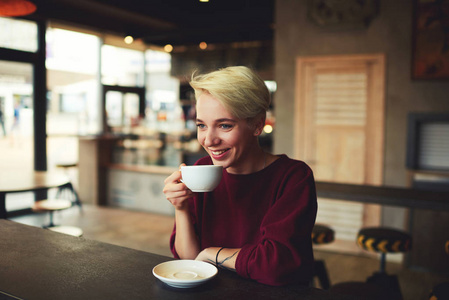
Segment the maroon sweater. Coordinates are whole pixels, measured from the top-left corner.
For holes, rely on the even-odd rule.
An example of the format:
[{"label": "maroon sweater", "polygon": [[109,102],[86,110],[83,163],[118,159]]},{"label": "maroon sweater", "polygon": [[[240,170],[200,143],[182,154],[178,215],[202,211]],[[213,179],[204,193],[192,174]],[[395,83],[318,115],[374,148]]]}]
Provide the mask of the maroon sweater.
[{"label": "maroon sweater", "polygon": [[[268,285],[307,284],[312,276],[313,258],[311,235],[315,220],[317,209],[315,186],[312,170],[303,162],[291,159],[284,155],[280,155],[278,160],[262,170],[251,174],[243,175],[228,174],[224,169],[221,182],[213,192],[203,193],[197,193],[189,201],[192,218],[200,243],[200,250],[211,247],[242,248],[236,260],[236,271],[241,277],[249,278]],[[179,258],[174,247],[174,240],[176,229],[176,224],[171,237],[170,245],[175,258]],[[196,164],[212,164],[210,157],[202,157]]]}]

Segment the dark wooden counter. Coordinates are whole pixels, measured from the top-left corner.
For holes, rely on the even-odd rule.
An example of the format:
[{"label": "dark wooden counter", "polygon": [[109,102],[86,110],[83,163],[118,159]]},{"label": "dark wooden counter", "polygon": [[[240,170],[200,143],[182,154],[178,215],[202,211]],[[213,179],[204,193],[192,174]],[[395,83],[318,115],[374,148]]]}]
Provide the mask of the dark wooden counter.
[{"label": "dark wooden counter", "polygon": [[50,299],[165,299],[234,299],[300,299],[304,300],[323,299],[352,299],[348,297],[334,294],[321,290],[302,286],[271,287],[244,279],[232,272],[220,270],[219,274],[212,281],[193,289],[176,289],[168,287],[153,276],[152,271],[153,267],[160,263],[172,259],[163,256],[62,234],[5,220],[0,220],[0,299],[25,299],[29,300]]},{"label": "dark wooden counter", "polygon": [[449,210],[449,192],[434,191],[418,189],[394,187],[345,184],[325,182],[316,182],[316,186],[318,197],[368,203],[409,208],[439,210]]},{"label": "dark wooden counter", "polygon": [[407,229],[412,236],[412,249],[406,256],[406,265],[411,268],[441,273],[442,272],[447,272],[449,265],[447,255],[444,251],[444,246],[448,236],[447,231],[449,224],[449,192],[407,188],[375,186],[343,184],[322,182],[316,182],[317,193],[319,197],[365,203],[400,207],[409,209],[408,214],[408,227]]}]

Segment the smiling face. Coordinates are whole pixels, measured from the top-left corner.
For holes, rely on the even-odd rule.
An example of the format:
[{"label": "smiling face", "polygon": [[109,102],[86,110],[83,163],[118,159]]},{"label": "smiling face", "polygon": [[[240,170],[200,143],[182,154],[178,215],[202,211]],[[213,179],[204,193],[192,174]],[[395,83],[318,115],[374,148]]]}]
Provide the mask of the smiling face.
[{"label": "smiling face", "polygon": [[251,126],[246,119],[239,119],[235,117],[217,100],[208,93],[203,93],[197,100],[196,108],[197,110],[197,133],[199,142],[209,154],[214,164],[223,166],[229,173],[238,174],[247,174],[254,171],[254,159],[260,151],[257,138],[260,132],[259,126]]}]

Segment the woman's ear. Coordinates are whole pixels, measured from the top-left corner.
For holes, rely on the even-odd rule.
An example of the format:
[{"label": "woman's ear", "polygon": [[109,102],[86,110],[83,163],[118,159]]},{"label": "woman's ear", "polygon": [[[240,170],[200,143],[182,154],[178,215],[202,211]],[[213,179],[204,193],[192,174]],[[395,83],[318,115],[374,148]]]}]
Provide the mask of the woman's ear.
[{"label": "woman's ear", "polygon": [[265,125],[265,120],[266,120],[265,116],[262,116],[256,120],[254,124],[254,136],[259,136],[262,132],[263,129]]}]

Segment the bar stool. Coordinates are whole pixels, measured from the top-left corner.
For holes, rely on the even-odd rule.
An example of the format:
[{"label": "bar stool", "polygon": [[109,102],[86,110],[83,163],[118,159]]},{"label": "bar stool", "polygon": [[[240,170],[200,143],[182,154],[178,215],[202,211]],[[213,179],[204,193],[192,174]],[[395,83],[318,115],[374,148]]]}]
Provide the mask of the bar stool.
[{"label": "bar stool", "polygon": [[33,212],[49,212],[49,223],[42,228],[48,229],[53,231],[70,235],[75,236],[82,236],[83,232],[80,228],[75,227],[71,226],[59,226],[55,225],[54,220],[54,212],[64,210],[72,207],[72,201],[65,199],[50,199],[44,200],[36,201],[32,207]]},{"label": "bar stool", "polygon": [[380,263],[380,269],[367,279],[366,283],[371,283],[379,285],[383,287],[391,293],[397,299],[402,299],[402,296],[397,276],[393,275],[388,275],[385,270],[386,258],[386,253],[396,253],[409,251],[411,247],[411,237],[408,233],[395,229],[383,227],[362,228],[358,233],[357,240],[357,244],[362,248],[368,251],[377,252],[381,252]]},{"label": "bar stool", "polygon": [[75,167],[79,165],[75,162],[67,162],[65,163],[58,163],[57,162],[56,167],[62,168],[66,170],[69,168]]},{"label": "bar stool", "polygon": [[[312,233],[312,243],[316,245],[326,244],[330,243],[334,241],[334,230],[327,226],[322,224],[315,224]],[[315,260],[314,265],[314,277],[317,277],[323,289],[329,289],[330,283],[327,271],[325,264],[323,260]]]},{"label": "bar stool", "polygon": [[[78,195],[71,182],[70,180],[66,185],[61,186],[58,190],[57,195],[57,197],[61,195],[59,194],[64,191],[68,191],[72,196],[73,199],[72,202],[77,205],[81,208],[82,205]],[[64,169],[64,170],[66,174],[70,179],[70,177],[68,173],[68,169],[73,168],[78,166],[78,162],[61,162],[56,164],[56,167]]]},{"label": "bar stool", "polygon": [[345,282],[334,285],[330,288],[330,292],[346,295],[355,296],[359,297],[356,299],[382,300],[386,299],[393,300],[402,300],[402,295],[400,289],[398,280],[395,275],[387,275],[385,271],[386,254],[396,252],[405,252],[410,250],[411,242],[411,236],[404,232],[394,229],[382,227],[373,227],[369,228],[364,228],[359,231],[357,237],[357,244],[362,248],[366,250],[381,253],[380,269],[367,279],[366,282]]},{"label": "bar stool", "polygon": [[429,296],[429,300],[445,300],[449,299],[449,282],[444,282],[435,286],[431,291]]},{"label": "bar stool", "polygon": [[[432,288],[432,289],[429,296],[429,300],[438,300],[449,299],[449,282],[444,282],[439,284]],[[446,254],[448,254],[449,256],[449,238],[445,243],[444,247]]]}]

